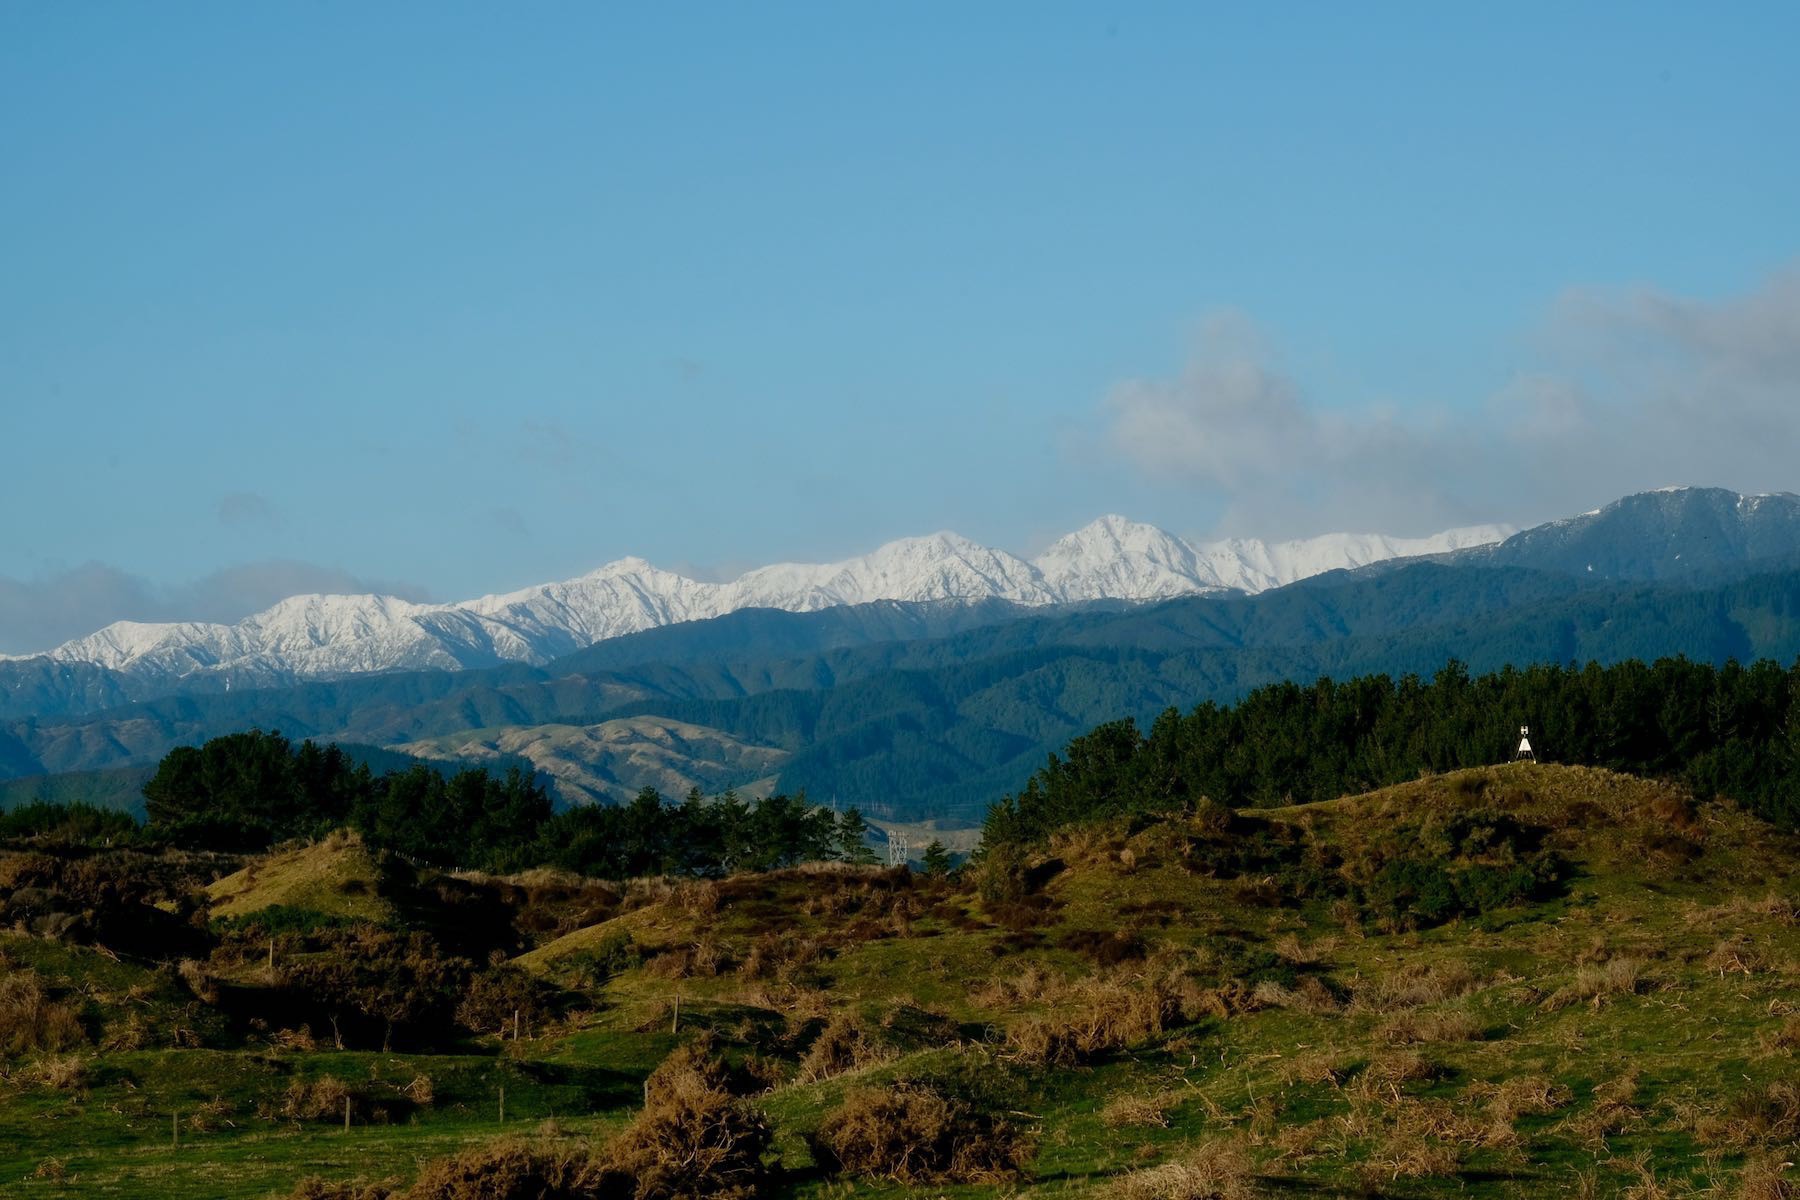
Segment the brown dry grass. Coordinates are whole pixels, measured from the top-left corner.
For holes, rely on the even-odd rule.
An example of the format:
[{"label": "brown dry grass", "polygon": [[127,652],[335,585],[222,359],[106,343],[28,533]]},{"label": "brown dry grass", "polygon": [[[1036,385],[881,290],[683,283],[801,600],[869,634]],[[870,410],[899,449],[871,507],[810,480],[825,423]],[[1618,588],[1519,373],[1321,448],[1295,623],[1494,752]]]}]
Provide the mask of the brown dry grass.
[{"label": "brown dry grass", "polygon": [[53,999],[40,976],[29,968],[7,968],[0,976],[0,1054],[11,1056],[34,1052],[54,1052],[68,1050],[88,1040],[74,1006]]},{"label": "brown dry grass", "polygon": [[1463,998],[1487,986],[1490,981],[1464,962],[1445,962],[1441,963],[1409,963],[1393,970],[1357,982],[1352,989],[1352,1005],[1354,1009],[1375,1012],[1387,1012]]},{"label": "brown dry grass", "polygon": [[1317,977],[1307,976],[1301,978],[1293,988],[1272,980],[1258,982],[1251,992],[1251,1000],[1257,1007],[1275,1007],[1317,1015],[1330,1015],[1341,1011],[1342,1003]]},{"label": "brown dry grass", "polygon": [[1599,963],[1585,963],[1577,967],[1575,977],[1545,1000],[1545,1007],[1554,1010],[1585,1002],[1598,1009],[1613,998],[1637,994],[1646,987],[1648,982],[1643,973],[1644,964],[1637,958],[1621,956]]},{"label": "brown dry grass", "polygon": [[1480,1020],[1470,1012],[1458,1008],[1432,1011],[1403,1010],[1389,1017],[1380,1024],[1376,1032],[1384,1040],[1394,1045],[1481,1040],[1486,1029]]},{"label": "brown dry grass", "polygon": [[46,1055],[31,1062],[21,1073],[21,1077],[29,1084],[56,1091],[77,1091],[87,1082],[88,1076],[87,1064],[79,1057],[72,1055]]},{"label": "brown dry grass", "polygon": [[1521,1117],[1547,1115],[1568,1106],[1572,1098],[1571,1089],[1543,1076],[1529,1075],[1510,1078],[1498,1083],[1475,1083],[1466,1091],[1471,1100],[1484,1103],[1495,1119],[1511,1125]]},{"label": "brown dry grass", "polygon": [[1101,1111],[1101,1121],[1109,1128],[1145,1127],[1165,1128],[1169,1125],[1168,1114],[1182,1103],[1183,1097],[1179,1092],[1163,1091],[1151,1094],[1123,1093],[1110,1098]]},{"label": "brown dry grass", "polygon": [[1009,1030],[1007,1042],[1018,1059],[1031,1064],[1064,1067],[1078,1065],[1153,1038],[1181,1015],[1181,1000],[1173,988],[1160,979],[1085,980],[1068,990],[1068,1009],[1059,1015],[1029,1018]]},{"label": "brown dry grass", "polygon": [[1634,1130],[1644,1119],[1644,1112],[1634,1105],[1638,1084],[1636,1073],[1629,1073],[1595,1086],[1590,1104],[1585,1111],[1574,1114],[1558,1124],[1556,1131],[1570,1134],[1591,1147],[1604,1148],[1606,1138]]},{"label": "brown dry grass", "polygon": [[1353,1098],[1371,1101],[1383,1098],[1397,1102],[1405,1085],[1432,1079],[1440,1072],[1438,1067],[1414,1050],[1397,1050],[1376,1054],[1352,1080],[1347,1090]]},{"label": "brown dry grass", "polygon": [[1781,1153],[1766,1153],[1748,1157],[1740,1174],[1733,1200],[1800,1200],[1800,1175],[1793,1156],[1784,1157]]},{"label": "brown dry grass", "polygon": [[1723,1113],[1702,1116],[1695,1124],[1695,1135],[1702,1144],[1740,1149],[1800,1142],[1800,1082],[1784,1079],[1759,1088],[1746,1089],[1734,1095]]},{"label": "brown dry grass", "polygon": [[1353,1098],[1350,1114],[1338,1121],[1347,1135],[1368,1142],[1368,1155],[1358,1168],[1366,1187],[1379,1188],[1398,1180],[1446,1176],[1458,1171],[1469,1153],[1477,1149],[1513,1150],[1518,1147],[1518,1136],[1509,1124],[1439,1099],[1420,1099],[1395,1093],[1369,1100]]},{"label": "brown dry grass", "polygon": [[1211,1141],[1194,1146],[1173,1161],[1127,1174],[1115,1182],[1110,1193],[1119,1200],[1249,1200],[1259,1194],[1248,1154],[1232,1142]]}]

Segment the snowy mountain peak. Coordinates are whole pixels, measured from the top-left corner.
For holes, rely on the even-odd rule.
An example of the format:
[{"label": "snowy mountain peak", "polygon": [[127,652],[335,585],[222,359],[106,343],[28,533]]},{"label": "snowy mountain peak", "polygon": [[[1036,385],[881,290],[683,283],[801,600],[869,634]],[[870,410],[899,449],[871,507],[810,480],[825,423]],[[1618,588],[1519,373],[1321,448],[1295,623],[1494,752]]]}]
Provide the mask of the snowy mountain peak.
[{"label": "snowy mountain peak", "polygon": [[1154,526],[1109,514],[1059,539],[1032,562],[948,531],[890,541],[867,555],[825,564],[780,563],[758,568],[728,582],[703,582],[655,566],[641,557],[619,558],[577,578],[451,604],[420,604],[375,594],[294,596],[233,625],[120,623],[48,652],[53,660],[91,662],[117,670],[167,679],[220,671],[264,684],[396,669],[477,667],[506,662],[542,663],[610,637],[755,607],[803,611],[886,600],[956,602],[997,599],[1032,605],[1101,600],[1151,600],[1232,589],[1256,592],[1316,573],[1408,554],[1430,553],[1498,540],[1512,531],[1490,526],[1410,541],[1373,535],[1338,535],[1273,545],[1250,539],[1195,545]]}]

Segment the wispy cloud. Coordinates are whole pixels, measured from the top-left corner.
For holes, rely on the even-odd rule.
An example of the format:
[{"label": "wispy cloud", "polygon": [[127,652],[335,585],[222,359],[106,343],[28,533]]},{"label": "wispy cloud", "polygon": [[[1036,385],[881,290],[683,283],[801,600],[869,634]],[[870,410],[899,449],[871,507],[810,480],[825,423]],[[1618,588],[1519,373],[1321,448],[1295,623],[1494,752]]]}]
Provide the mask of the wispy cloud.
[{"label": "wispy cloud", "polygon": [[1528,363],[1499,392],[1471,406],[1342,409],[1306,394],[1284,369],[1268,338],[1243,313],[1216,313],[1204,321],[1187,367],[1174,379],[1130,380],[1115,386],[1101,404],[1106,446],[1116,457],[1145,473],[1226,501],[1225,527],[1264,534],[1352,528],[1415,532],[1471,520],[1534,520],[1578,510],[1625,493],[1668,483],[1718,484],[1751,491],[1800,488],[1793,447],[1800,444],[1800,268],[1780,273],[1749,293],[1713,303],[1649,288],[1575,289],[1554,300],[1531,339]]}]

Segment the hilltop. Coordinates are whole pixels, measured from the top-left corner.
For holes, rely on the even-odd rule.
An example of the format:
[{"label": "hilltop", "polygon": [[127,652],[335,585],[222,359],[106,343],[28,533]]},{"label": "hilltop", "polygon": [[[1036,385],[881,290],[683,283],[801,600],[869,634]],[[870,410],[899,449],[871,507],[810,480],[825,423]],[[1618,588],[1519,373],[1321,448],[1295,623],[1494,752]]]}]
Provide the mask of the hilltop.
[{"label": "hilltop", "polygon": [[[1108,819],[1058,829],[1038,846],[996,850],[953,876],[831,863],[713,879],[600,881],[549,871],[503,876],[415,869],[342,837],[261,857],[212,884],[210,900],[146,894],[145,904],[197,905],[216,930],[177,971],[117,946],[118,961],[71,944],[10,936],[2,948],[42,1014],[66,1010],[75,1023],[13,1024],[0,1130],[0,1178],[26,1194],[285,1196],[302,1174],[405,1189],[432,1155],[462,1154],[459,1167],[426,1166],[417,1196],[450,1196],[448,1176],[502,1170],[614,1181],[566,1195],[629,1195],[680,1125],[658,1097],[679,1094],[741,1127],[740,1194],[818,1196],[836,1189],[929,1185],[958,1196],[1043,1188],[1132,1198],[1333,1194],[1524,1196],[1544,1194],[1778,1196],[1800,1127],[1793,1082],[1800,1045],[1800,845],[1728,801],[1699,799],[1680,786],[1594,769],[1527,764],[1437,774],[1365,794],[1284,807]],[[13,896],[79,886],[31,853],[0,860]],[[496,1144],[500,1088],[515,1140]],[[370,972],[381,962],[405,985],[396,993]],[[371,888],[387,908],[359,907]]]}]

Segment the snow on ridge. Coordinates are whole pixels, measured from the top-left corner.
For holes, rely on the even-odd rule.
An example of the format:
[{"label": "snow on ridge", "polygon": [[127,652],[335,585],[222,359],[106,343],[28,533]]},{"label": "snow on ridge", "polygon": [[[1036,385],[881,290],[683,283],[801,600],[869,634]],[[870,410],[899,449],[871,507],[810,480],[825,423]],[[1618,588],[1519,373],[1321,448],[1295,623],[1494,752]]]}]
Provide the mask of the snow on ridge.
[{"label": "snow on ridge", "polygon": [[1409,540],[1374,534],[1340,534],[1276,543],[1244,538],[1196,545],[1153,526],[1109,514],[1059,539],[1031,562],[948,531],[889,542],[866,555],[825,564],[776,563],[719,583],[695,580],[634,557],[618,559],[579,577],[454,603],[421,604],[381,595],[305,595],[290,597],[235,624],[119,622],[46,652],[48,658],[167,678],[225,671],[248,671],[269,679],[325,678],[393,669],[464,668],[511,662],[541,663],[612,637],[759,606],[800,612],[879,601],[968,601],[999,599],[1032,605],[1105,599],[1152,600],[1230,590],[1257,592],[1319,573],[1404,556],[1439,553],[1502,540],[1512,529],[1482,525]]}]

